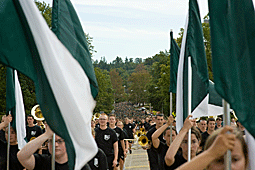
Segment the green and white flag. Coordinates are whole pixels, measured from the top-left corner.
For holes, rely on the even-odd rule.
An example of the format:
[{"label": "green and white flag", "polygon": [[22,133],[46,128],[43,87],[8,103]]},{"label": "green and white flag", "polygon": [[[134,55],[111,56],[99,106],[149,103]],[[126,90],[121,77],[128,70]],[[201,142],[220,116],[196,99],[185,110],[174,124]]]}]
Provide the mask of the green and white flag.
[{"label": "green and white flag", "polygon": [[178,68],[179,59],[180,53],[180,49],[173,37],[173,33],[171,30],[170,35],[171,40],[170,57],[170,85],[169,92],[176,93],[177,76]]},{"label": "green and white flag", "polygon": [[209,10],[211,33],[213,71],[216,91],[230,104],[230,106],[235,112],[240,122],[249,132],[255,138],[255,119],[254,115],[255,109],[255,66],[255,38],[254,34],[255,30],[255,21],[254,8],[252,0],[244,0],[246,1],[238,0],[233,1],[223,0],[209,0]]},{"label": "green and white flag", "polygon": [[203,39],[203,33],[198,4],[197,5],[197,0],[189,0],[189,10],[185,27],[183,37],[180,56],[178,69],[177,82],[177,95],[176,112],[177,132],[181,129],[184,121],[188,115],[188,57],[191,57],[192,77],[191,110],[193,117],[200,117],[199,113],[208,113],[208,108],[209,94],[208,96],[209,88],[209,81],[208,74],[206,57]]},{"label": "green and white flag", "polygon": [[97,147],[91,133],[90,123],[93,110],[96,104],[91,93],[90,82],[81,65],[72,55],[49,28],[32,0],[2,0],[0,3],[0,20],[1,24],[0,31],[0,61],[6,65],[16,69],[31,78],[35,83],[37,100],[44,116],[51,129],[58,135],[62,137],[65,141],[68,154],[69,169],[81,169],[97,152]]},{"label": "green and white flag", "polygon": [[11,125],[14,129],[16,132],[18,144],[18,148],[21,149],[26,145],[26,139],[25,141],[26,135],[26,131],[25,112],[22,93],[18,77],[17,71],[12,69],[12,68],[7,67],[6,78],[6,92],[7,116],[10,112],[13,118],[11,124]]},{"label": "green and white flag", "polygon": [[79,19],[77,14],[70,0],[53,0],[52,17],[52,30],[56,35],[62,43],[69,51],[72,55],[79,63],[85,72],[90,82],[90,84],[91,92],[94,98],[97,96],[98,92],[98,86],[96,78],[94,71],[94,68],[91,61],[91,55],[88,46],[86,37]]}]

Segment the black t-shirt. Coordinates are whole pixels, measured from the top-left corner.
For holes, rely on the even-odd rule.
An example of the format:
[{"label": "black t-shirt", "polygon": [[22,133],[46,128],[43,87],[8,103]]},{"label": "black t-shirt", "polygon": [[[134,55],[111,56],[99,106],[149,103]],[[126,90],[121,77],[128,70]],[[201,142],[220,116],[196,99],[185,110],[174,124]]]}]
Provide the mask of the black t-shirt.
[{"label": "black t-shirt", "polygon": [[114,151],[113,144],[117,141],[117,137],[116,132],[108,127],[104,130],[103,130],[99,128],[95,129],[95,140],[97,144],[98,148],[102,149],[108,158],[109,155],[110,156],[114,155]]},{"label": "black t-shirt", "polygon": [[120,141],[125,139],[123,131],[118,127],[115,127],[113,130],[115,131],[118,139],[118,146],[119,150],[122,150],[121,142]]},{"label": "black t-shirt", "polygon": [[[156,149],[153,146],[153,144],[151,144],[151,148],[149,149],[147,149],[148,156],[150,164],[150,168],[151,167],[155,168],[154,167],[158,169],[159,168],[158,163],[159,165],[159,156]],[[154,127],[153,127],[148,131],[146,135],[148,139],[148,140],[152,141],[152,138],[151,137],[153,133],[157,130],[155,125]],[[163,138],[163,134],[162,133],[159,137],[159,140],[163,142],[163,143],[165,142]]]},{"label": "black t-shirt", "polygon": [[[51,156],[46,155],[34,154],[35,160],[35,166],[34,170],[51,170]],[[61,164],[60,164],[56,162],[55,163],[55,170],[69,170],[68,162]],[[80,170],[91,170],[91,169],[87,164]]]},{"label": "black t-shirt", "polygon": [[160,143],[157,149],[156,147],[156,151],[157,150],[159,157],[159,161],[160,165],[159,163],[159,168],[160,170],[164,170],[165,166],[165,156],[167,151],[169,147],[168,145],[167,147],[167,144],[160,141]]},{"label": "black t-shirt", "polygon": [[106,156],[104,152],[99,148],[98,147],[98,151],[95,157],[91,159],[88,163],[91,169],[92,170],[108,170],[108,165]]},{"label": "black t-shirt", "polygon": [[100,128],[100,124],[98,122],[95,126],[95,128]]},{"label": "black t-shirt", "polygon": [[5,133],[6,132],[1,129],[0,132],[0,140],[4,142],[6,142]]},{"label": "black t-shirt", "polygon": [[175,161],[171,166],[167,166],[165,162],[164,160],[164,162],[165,170],[173,170],[177,168],[183,164],[187,162],[187,160],[183,158],[182,154],[178,152],[177,153],[175,156]]},{"label": "black t-shirt", "polygon": [[149,127],[148,131],[153,128],[156,127],[156,124],[150,126]]},{"label": "black t-shirt", "polygon": [[124,139],[129,139],[128,136],[126,129],[123,128]]},{"label": "black t-shirt", "polygon": [[[10,145],[10,163],[9,161],[10,168],[8,169],[13,170],[22,170],[24,169],[22,165],[20,163],[17,158],[17,152],[19,151],[18,146],[19,145]],[[7,163],[7,143],[6,143],[2,141],[0,141],[0,170],[2,170],[6,169]]]},{"label": "black t-shirt", "polygon": [[40,127],[37,125],[36,125],[32,127],[27,126],[26,129],[26,137],[28,142],[34,139],[42,134],[42,130],[41,127]]},{"label": "black t-shirt", "polygon": [[130,139],[133,139],[133,129],[135,128],[134,124],[128,123],[130,124],[124,124],[124,130],[125,128]]},{"label": "black t-shirt", "polygon": [[207,133],[209,132],[205,131],[206,132],[202,133],[201,137],[202,135],[202,139],[200,145],[202,148],[202,150],[204,150],[204,146],[208,137],[211,135]]},{"label": "black t-shirt", "polygon": [[147,122],[145,122],[144,125],[145,130],[148,131],[150,126],[151,125]]}]

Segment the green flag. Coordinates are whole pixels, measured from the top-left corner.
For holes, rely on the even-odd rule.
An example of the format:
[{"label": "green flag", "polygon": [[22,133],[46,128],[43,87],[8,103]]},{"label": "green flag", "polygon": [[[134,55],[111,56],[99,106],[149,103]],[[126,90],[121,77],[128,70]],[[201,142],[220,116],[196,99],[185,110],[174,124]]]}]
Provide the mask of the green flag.
[{"label": "green flag", "polygon": [[2,0],[0,3],[0,20],[1,24],[0,31],[0,61],[6,65],[16,69],[31,78],[35,83],[37,100],[44,116],[51,129],[58,135],[62,137],[65,141],[68,157],[68,164],[70,169],[81,169],[97,152],[97,147],[91,133],[90,123],[93,110],[95,106],[95,102],[91,93],[90,82],[82,67],[72,55],[49,28],[33,1],[23,0]]},{"label": "green flag", "polygon": [[176,42],[173,38],[173,33],[171,30],[170,35],[171,40],[170,57],[170,87],[169,92],[177,93],[176,92],[177,77],[178,67],[179,61],[180,49]]},{"label": "green flag", "polygon": [[91,61],[91,57],[88,46],[84,31],[83,30],[82,26],[74,8],[70,0],[53,0],[52,19],[52,30],[63,44],[69,51],[72,55],[79,63],[85,72],[88,78],[89,78],[90,84],[91,92],[94,98],[97,96],[98,92],[98,86],[93,66]]},{"label": "green flag", "polygon": [[[13,69],[9,67],[7,67],[6,72],[6,115],[12,114],[13,120],[12,122],[15,122],[15,107],[16,103],[15,99],[15,95],[14,74]],[[12,124],[14,123],[11,124],[14,129],[16,129],[16,124]]]},{"label": "green flag", "polygon": [[225,0],[209,0],[209,9],[211,32],[213,71],[216,90],[230,105],[235,112],[242,125],[255,137],[255,119],[254,115],[255,111],[255,105],[254,107],[255,97],[255,44],[255,21],[254,8],[252,0],[237,0],[233,1]]},{"label": "green flag", "polygon": [[196,117],[200,117],[200,113],[208,113],[208,104],[209,96],[208,94],[209,82],[206,57],[204,46],[202,26],[200,16],[197,0],[189,0],[189,7],[188,18],[184,32],[181,49],[178,71],[177,82],[177,106],[176,111],[177,111],[176,115],[177,129],[178,131],[182,128],[183,122],[188,115],[188,73],[188,57],[191,57],[192,77],[192,98],[191,109],[192,115],[196,115]]}]

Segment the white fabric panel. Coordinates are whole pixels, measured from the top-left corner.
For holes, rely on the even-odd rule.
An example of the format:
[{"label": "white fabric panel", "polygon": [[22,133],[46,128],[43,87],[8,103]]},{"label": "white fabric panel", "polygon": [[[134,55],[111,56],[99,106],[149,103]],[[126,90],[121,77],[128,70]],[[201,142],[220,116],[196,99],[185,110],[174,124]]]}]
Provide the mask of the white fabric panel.
[{"label": "white fabric panel", "polygon": [[26,144],[25,138],[26,136],[26,128],[25,115],[25,111],[24,106],[22,93],[20,85],[18,78],[17,72],[18,71],[14,70],[15,84],[15,90],[16,108],[16,131],[18,144],[18,148],[21,150]]},{"label": "white fabric panel", "polygon": [[183,77],[184,59],[185,52],[186,38],[187,34],[188,22],[189,15],[187,13],[186,23],[183,36],[181,48],[179,60],[178,70],[177,77],[177,83],[176,100],[176,129],[178,134],[183,125]]}]

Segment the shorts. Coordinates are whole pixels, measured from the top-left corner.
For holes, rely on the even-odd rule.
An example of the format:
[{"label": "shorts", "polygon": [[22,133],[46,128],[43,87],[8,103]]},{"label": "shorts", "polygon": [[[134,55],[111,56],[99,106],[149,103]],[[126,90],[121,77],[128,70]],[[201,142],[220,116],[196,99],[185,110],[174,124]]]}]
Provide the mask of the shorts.
[{"label": "shorts", "polygon": [[119,148],[118,157],[118,163],[120,159],[124,160],[125,156],[124,158],[124,153],[122,147],[120,150]]},{"label": "shorts", "polygon": [[[110,155],[112,156],[107,156],[107,161],[109,170],[113,170],[114,169],[113,166],[114,155]],[[119,164],[119,162],[117,162],[117,167]]]}]

